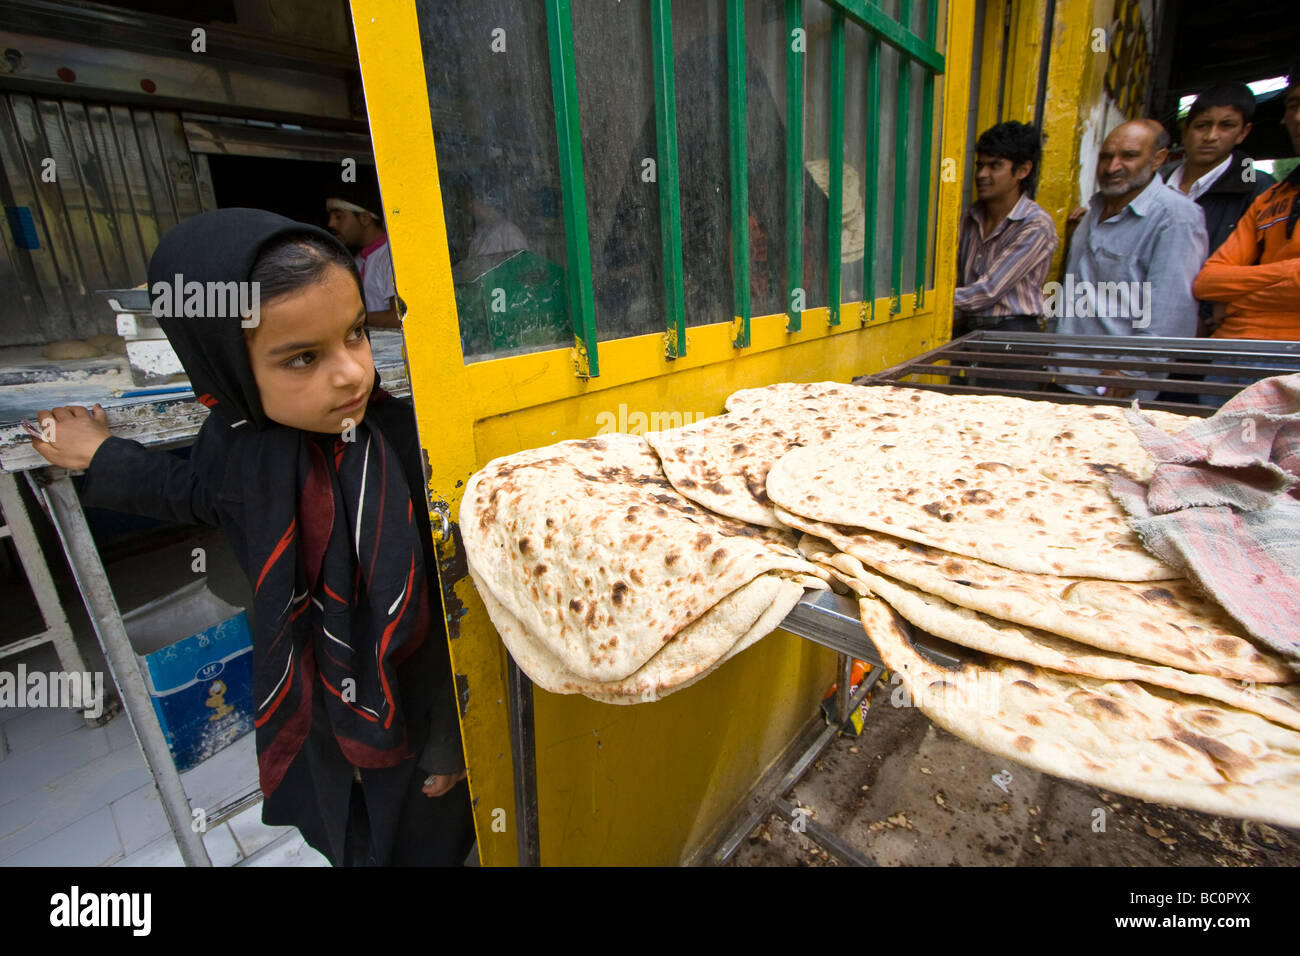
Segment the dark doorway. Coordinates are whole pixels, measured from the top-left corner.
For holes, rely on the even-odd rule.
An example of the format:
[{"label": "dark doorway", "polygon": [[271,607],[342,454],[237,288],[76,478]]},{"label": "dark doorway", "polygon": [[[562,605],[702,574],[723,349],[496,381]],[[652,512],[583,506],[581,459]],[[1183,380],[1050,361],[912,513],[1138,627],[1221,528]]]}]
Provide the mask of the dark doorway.
[{"label": "dark doorway", "polygon": [[213,154],[208,157],[215,198],[219,208],[244,207],[264,209],[300,221],[324,227],[328,218],[324,204],[328,191],[339,182],[340,168],[337,162],[222,155]]}]

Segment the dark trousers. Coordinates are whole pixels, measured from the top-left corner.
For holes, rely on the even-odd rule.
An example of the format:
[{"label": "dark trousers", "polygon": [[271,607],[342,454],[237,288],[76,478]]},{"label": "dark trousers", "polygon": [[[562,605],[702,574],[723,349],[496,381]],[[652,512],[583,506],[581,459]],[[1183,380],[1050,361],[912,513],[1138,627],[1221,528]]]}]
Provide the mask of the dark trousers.
[{"label": "dark trousers", "polygon": [[969,316],[954,318],[953,338],[967,334],[972,331],[979,330],[1005,332],[1040,332],[1039,318],[1035,316],[1020,315],[1001,317]]},{"label": "dark trousers", "polygon": [[[421,789],[425,775],[421,772],[413,777],[414,784],[408,796],[411,805],[410,822],[393,854],[391,866],[460,866],[474,843],[474,830],[467,783],[463,780],[441,797],[431,798],[424,795]],[[377,865],[371,842],[370,820],[361,783],[353,783],[346,834],[343,865],[352,867]]]},{"label": "dark trousers", "polygon": [[[1040,332],[1039,318],[1035,316],[1017,315],[1004,317],[961,317],[954,320],[953,338],[959,337],[975,330],[1003,332]],[[953,384],[965,384],[981,388],[999,391],[1013,390],[1026,391],[1039,391],[1040,383],[997,378],[977,377],[971,376],[964,379],[953,379]],[[975,364],[972,368],[980,367]]]}]

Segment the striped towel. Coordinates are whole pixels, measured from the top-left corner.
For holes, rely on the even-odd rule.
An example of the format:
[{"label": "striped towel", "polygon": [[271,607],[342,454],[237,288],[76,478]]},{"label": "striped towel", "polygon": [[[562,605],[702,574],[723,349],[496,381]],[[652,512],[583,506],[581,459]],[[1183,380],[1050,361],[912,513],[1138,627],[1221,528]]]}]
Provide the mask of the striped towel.
[{"label": "striped towel", "polygon": [[1158,464],[1151,482],[1144,485],[1120,475],[1111,477],[1111,488],[1148,550],[1193,580],[1237,620],[1247,632],[1300,667],[1300,373],[1261,380],[1232,398],[1212,417],[1170,435],[1150,423],[1133,407],[1126,414],[1141,443]]}]

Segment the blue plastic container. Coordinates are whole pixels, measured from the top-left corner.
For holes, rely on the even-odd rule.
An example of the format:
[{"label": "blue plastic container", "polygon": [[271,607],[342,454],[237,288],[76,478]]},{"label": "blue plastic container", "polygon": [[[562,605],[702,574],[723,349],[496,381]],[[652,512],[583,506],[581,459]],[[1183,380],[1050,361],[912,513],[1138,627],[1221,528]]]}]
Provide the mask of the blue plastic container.
[{"label": "blue plastic container", "polygon": [[246,613],[216,597],[201,580],[123,615],[125,626],[141,665],[148,689],[178,770],[187,771],[253,729],[252,674],[252,643]]}]

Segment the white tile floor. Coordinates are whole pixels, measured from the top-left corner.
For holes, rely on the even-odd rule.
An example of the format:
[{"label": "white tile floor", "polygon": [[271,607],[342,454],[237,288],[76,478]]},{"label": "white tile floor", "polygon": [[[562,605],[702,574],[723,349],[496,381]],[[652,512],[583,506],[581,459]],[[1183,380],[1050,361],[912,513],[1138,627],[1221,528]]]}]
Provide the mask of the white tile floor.
[{"label": "white tile floor", "polygon": [[[160,799],[124,712],[102,727],[89,727],[76,712],[58,708],[0,708],[0,866],[180,866],[182,860],[163,813]],[[305,844],[295,828],[263,826],[260,802],[207,832],[203,841],[215,866],[326,866],[325,858]],[[212,811],[255,789],[257,777],[253,735],[249,734],[185,774],[182,781],[191,806]],[[50,645],[22,656],[29,670],[56,670],[59,665]],[[0,666],[11,670],[16,659],[8,658]]]}]

